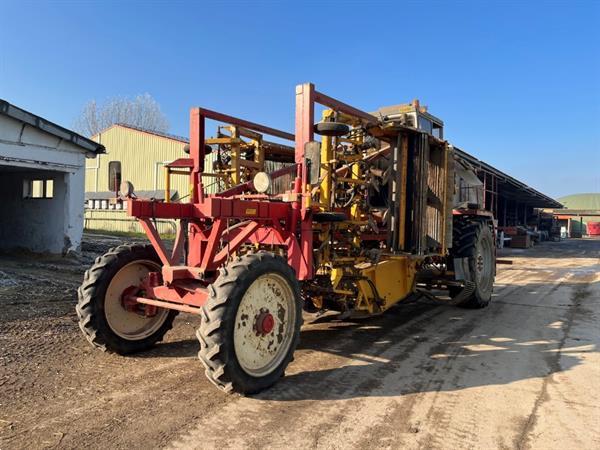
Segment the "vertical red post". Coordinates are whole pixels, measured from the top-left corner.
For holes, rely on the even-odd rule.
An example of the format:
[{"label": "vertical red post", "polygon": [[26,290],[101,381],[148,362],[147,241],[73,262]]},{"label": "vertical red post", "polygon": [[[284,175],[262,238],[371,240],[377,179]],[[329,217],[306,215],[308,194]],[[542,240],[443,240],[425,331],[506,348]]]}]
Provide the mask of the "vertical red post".
[{"label": "vertical red post", "polygon": [[305,200],[303,194],[305,193],[307,182],[307,169],[305,165],[305,156],[304,152],[305,144],[313,140],[314,136],[313,128],[314,124],[314,115],[315,93],[314,85],[310,83],[305,83],[296,87],[296,106],[295,129],[295,160],[298,166],[298,172],[295,184],[295,189],[296,193],[301,194],[299,200],[293,204],[293,211],[292,230],[296,232],[296,225],[301,219],[300,238],[300,245],[303,261],[304,259],[306,269],[301,267],[297,277],[300,279],[311,279],[313,275],[312,223],[312,218],[310,212],[305,207]]},{"label": "vertical red post", "polygon": [[193,108],[190,113],[190,155],[194,162],[194,166],[190,175],[190,181],[192,188],[192,203],[198,203],[199,199],[203,198],[203,192],[202,182],[200,174],[204,169],[204,161],[205,121],[200,108]]},{"label": "vertical red post", "polygon": [[299,175],[302,181],[302,191],[305,188],[307,175],[305,168],[304,151],[304,147],[306,143],[312,141],[314,137],[313,129],[314,121],[314,110],[315,92],[314,85],[310,83],[306,83],[301,85],[296,86],[296,106],[295,129],[295,160],[298,165]]},{"label": "vertical red post", "polygon": [[191,266],[196,267],[200,266],[204,253],[206,246],[206,240],[203,239],[204,235],[201,228],[198,224],[191,222],[193,223],[189,223],[188,248],[188,252],[187,265]]},{"label": "vertical red post", "polygon": [[[194,165],[190,174],[191,196],[191,202],[195,204],[201,201],[203,201],[204,197],[201,174],[204,169],[204,160],[205,122],[205,118],[200,108],[193,108],[190,112],[190,155],[193,160]],[[194,224],[190,224],[189,229],[188,254],[188,264],[195,266],[199,265],[202,259],[202,244],[202,234],[199,228]]]}]

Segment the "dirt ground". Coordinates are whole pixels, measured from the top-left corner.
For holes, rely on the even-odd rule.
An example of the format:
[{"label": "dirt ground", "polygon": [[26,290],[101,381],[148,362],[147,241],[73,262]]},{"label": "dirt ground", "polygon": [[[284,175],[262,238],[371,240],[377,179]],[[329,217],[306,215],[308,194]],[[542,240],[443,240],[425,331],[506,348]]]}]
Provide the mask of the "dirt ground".
[{"label": "dirt ground", "polygon": [[198,346],[194,333],[198,318],[181,314],[165,341],[149,352],[128,357],[105,354],[90,347],[78,330],[74,308],[76,290],[86,265],[121,238],[87,236],[80,260],[0,256],[0,448],[238,448],[477,448],[600,449],[600,324],[600,240],[584,239],[542,244],[528,251],[508,250],[503,255],[515,264],[500,266],[492,306],[478,311],[421,303],[398,306],[383,316],[359,322],[316,321],[307,315],[296,357],[282,381],[272,389],[253,397],[228,396],[216,390],[205,378],[196,354]]}]

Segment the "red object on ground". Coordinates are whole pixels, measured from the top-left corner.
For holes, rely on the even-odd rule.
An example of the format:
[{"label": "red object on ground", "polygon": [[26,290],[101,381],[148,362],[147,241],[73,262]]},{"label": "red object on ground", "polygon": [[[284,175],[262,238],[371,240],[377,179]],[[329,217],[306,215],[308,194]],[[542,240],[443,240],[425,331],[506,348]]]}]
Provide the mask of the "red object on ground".
[{"label": "red object on ground", "polygon": [[588,235],[595,236],[599,236],[600,234],[600,222],[588,222],[587,225],[587,231]]}]

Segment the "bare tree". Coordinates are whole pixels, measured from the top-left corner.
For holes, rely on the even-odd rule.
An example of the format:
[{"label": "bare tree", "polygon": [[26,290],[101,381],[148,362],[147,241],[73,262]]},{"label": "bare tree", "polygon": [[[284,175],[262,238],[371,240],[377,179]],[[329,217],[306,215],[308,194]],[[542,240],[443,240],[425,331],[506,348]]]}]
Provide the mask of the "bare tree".
[{"label": "bare tree", "polygon": [[160,132],[168,132],[169,124],[165,115],[161,110],[159,105],[148,93],[139,95],[132,99],[124,97],[117,97],[109,99],[104,104],[99,104],[94,100],[89,101],[84,107],[80,115],[76,120],[74,124],[74,129],[79,133],[88,137],[96,134],[114,124],[120,123]]}]

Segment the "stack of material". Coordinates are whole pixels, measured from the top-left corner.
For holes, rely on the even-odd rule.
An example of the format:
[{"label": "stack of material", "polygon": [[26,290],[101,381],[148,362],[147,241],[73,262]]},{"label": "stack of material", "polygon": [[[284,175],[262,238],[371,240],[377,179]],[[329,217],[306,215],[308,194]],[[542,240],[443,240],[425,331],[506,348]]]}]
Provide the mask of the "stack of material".
[{"label": "stack of material", "polygon": [[503,231],[504,231],[505,234],[509,236],[513,236],[519,234],[523,227],[513,226],[506,226],[504,227],[498,227],[498,230]]},{"label": "stack of material", "polygon": [[533,246],[533,242],[530,235],[529,234],[526,234],[522,235],[516,235],[511,237],[510,246],[513,248],[529,248]]},{"label": "stack of material", "polygon": [[499,227],[499,230],[503,231],[506,235],[511,237],[510,243],[510,247],[515,248],[529,248],[533,246],[533,242],[531,233],[525,227],[519,226],[509,226],[507,227]]}]

